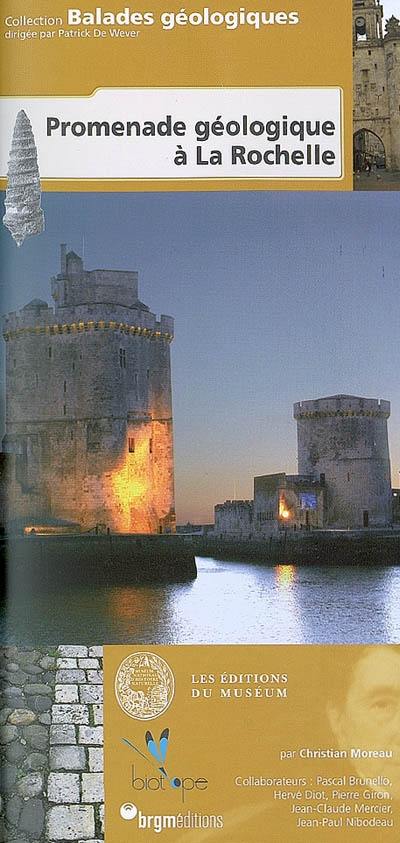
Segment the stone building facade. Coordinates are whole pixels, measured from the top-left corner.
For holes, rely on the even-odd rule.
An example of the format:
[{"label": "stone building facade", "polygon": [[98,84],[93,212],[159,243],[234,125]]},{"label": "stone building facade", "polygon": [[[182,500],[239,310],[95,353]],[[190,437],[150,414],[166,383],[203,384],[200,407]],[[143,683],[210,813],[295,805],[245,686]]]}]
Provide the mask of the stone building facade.
[{"label": "stone building facade", "polygon": [[98,525],[116,532],[149,533],[175,531],[170,347],[174,329],[172,317],[162,315],[160,320],[138,299],[138,276],[136,272],[104,269],[87,271],[80,257],[62,245],[60,273],[50,281],[55,308],[36,298],[18,312],[9,313],[4,319],[3,334],[6,344],[6,433],[2,448],[8,455],[8,519],[39,523],[56,519],[75,522],[88,531]]},{"label": "stone building facade", "polygon": [[307,475],[323,483],[326,491],[325,516],[325,526],[338,529],[389,526],[392,522],[392,496],[387,421],[390,415],[390,405],[388,401],[345,395],[336,396],[300,402],[294,405],[294,416],[297,421],[298,447],[298,473]]},{"label": "stone building facade", "polygon": [[384,8],[378,0],[353,0],[354,96],[354,164],[356,170],[362,170],[367,162],[380,167],[386,166],[389,170],[400,170],[400,22],[394,16],[386,23],[385,32],[383,25]]},{"label": "stone building facade", "polygon": [[280,530],[297,530],[322,528],[324,524],[324,485],[310,477],[281,473],[254,477],[254,529],[256,534],[267,535]]},{"label": "stone building facade", "polygon": [[249,538],[253,531],[253,501],[247,500],[228,500],[221,504],[215,505],[215,534],[221,537]]},{"label": "stone building facade", "polygon": [[299,402],[294,405],[294,416],[297,422],[298,454],[298,475],[288,475],[284,472],[254,477],[254,501],[228,501],[215,507],[215,534],[221,537],[243,537],[264,538],[280,531],[298,531],[302,530],[380,528],[391,526],[400,511],[400,505],[394,492],[392,497],[387,421],[390,415],[390,405],[388,401],[345,395],[336,395],[331,397]]}]

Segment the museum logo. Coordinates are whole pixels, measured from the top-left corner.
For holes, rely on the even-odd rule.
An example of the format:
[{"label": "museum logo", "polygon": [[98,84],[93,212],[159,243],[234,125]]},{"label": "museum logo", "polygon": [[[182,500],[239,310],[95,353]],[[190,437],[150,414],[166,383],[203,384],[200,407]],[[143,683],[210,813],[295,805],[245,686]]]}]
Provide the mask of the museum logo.
[{"label": "museum logo", "polygon": [[119,705],[126,714],[134,719],[145,720],[155,719],[164,713],[171,703],[174,695],[175,684],[173,672],[165,660],[153,653],[141,651],[132,654],[123,660],[117,671],[115,681],[115,694]]}]

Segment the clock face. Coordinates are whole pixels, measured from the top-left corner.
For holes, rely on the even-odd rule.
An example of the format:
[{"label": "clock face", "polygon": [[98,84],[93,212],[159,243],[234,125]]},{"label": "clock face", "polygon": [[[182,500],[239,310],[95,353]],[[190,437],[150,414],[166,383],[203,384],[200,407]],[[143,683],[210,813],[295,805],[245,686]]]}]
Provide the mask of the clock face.
[{"label": "clock face", "polygon": [[357,27],[357,29],[361,29],[365,28],[365,19],[361,17],[357,17],[355,22]]}]

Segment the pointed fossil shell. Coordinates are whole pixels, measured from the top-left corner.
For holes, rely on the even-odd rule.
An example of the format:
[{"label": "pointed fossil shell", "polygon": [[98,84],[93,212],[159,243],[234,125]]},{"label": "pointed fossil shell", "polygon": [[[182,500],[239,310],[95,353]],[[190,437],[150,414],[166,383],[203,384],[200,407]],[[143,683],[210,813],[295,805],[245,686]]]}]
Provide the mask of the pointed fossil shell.
[{"label": "pointed fossil shell", "polygon": [[37,162],[37,152],[31,124],[24,110],[20,110],[17,116],[14,128],[8,170],[8,182],[6,192],[5,204],[6,212],[3,218],[3,222],[19,247],[22,243],[28,235],[40,234],[44,229],[44,214],[41,208],[41,196],[39,170]]}]

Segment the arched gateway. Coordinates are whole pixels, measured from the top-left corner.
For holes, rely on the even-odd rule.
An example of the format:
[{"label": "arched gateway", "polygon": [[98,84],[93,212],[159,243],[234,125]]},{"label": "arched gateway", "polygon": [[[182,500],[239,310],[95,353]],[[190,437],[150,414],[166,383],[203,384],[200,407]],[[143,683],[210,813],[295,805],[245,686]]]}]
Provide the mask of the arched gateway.
[{"label": "arched gateway", "polygon": [[387,165],[385,145],[380,137],[374,132],[365,128],[355,131],[353,139],[353,153],[354,171],[358,173],[370,169],[385,169]]}]

